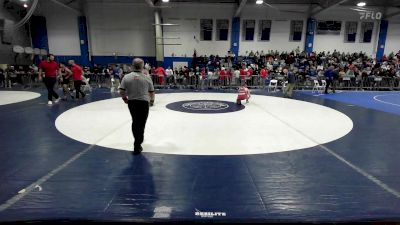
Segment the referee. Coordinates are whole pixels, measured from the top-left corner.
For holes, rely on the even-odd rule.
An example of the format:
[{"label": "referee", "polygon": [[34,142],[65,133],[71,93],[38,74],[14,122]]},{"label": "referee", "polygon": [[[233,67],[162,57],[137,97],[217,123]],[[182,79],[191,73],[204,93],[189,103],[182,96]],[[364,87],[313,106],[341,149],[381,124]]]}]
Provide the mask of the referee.
[{"label": "referee", "polygon": [[143,150],[142,145],[144,138],[144,132],[146,123],[148,116],[149,110],[149,106],[153,106],[155,97],[154,88],[152,81],[150,77],[143,74],[144,65],[144,61],[138,57],[133,60],[133,72],[124,76],[124,77],[119,88],[120,94],[125,103],[129,105],[128,106],[132,119],[132,132],[135,140],[134,145],[134,155],[140,154]]}]

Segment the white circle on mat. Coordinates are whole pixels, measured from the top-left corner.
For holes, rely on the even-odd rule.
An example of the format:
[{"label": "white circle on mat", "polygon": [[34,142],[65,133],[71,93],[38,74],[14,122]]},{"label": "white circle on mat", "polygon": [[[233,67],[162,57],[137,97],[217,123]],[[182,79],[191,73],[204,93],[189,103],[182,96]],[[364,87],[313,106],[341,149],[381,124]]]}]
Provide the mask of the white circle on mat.
[{"label": "white circle on mat", "polygon": [[[282,98],[257,95],[252,96],[245,109],[235,112],[219,114],[197,114],[174,111],[166,108],[167,104],[179,101],[204,100],[236,101],[237,94],[215,93],[175,93],[156,95],[155,107],[151,107],[145,131],[144,152],[183,155],[237,155],[260,154],[297,150],[312,147],[339,139],[349,133],[353,127],[352,120],[343,113],[327,107],[312,103]],[[69,110],[60,115],[55,122],[58,130],[65,135],[78,141],[114,149],[132,151],[134,141],[131,130],[131,118],[127,105],[119,98],[115,98],[86,104]]]},{"label": "white circle on mat", "polygon": [[39,93],[24,91],[0,91],[0,105],[5,105],[10,104],[17,103],[30,100],[37,98],[41,96]]}]

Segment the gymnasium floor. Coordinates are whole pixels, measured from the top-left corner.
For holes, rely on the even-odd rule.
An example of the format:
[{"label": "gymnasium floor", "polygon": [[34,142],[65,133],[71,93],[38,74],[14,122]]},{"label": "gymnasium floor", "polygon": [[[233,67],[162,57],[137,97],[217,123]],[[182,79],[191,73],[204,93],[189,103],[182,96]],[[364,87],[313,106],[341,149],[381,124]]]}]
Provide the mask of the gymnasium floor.
[{"label": "gymnasium floor", "polygon": [[[157,91],[156,104],[151,110],[145,136],[144,153],[138,157],[130,153],[133,140],[130,131],[129,111],[122,101],[106,89],[97,89],[84,100],[77,102],[62,102],[48,107],[44,89],[28,90],[42,95],[6,92],[3,88],[0,92],[0,221],[62,220],[121,221],[211,221],[318,222],[400,221],[400,140],[400,92],[340,92],[336,94],[321,95],[307,91],[296,92],[293,100],[281,98],[282,94],[255,90],[249,103],[239,107],[234,104],[236,94],[227,92]],[[21,98],[22,102],[12,103],[10,99]]]}]

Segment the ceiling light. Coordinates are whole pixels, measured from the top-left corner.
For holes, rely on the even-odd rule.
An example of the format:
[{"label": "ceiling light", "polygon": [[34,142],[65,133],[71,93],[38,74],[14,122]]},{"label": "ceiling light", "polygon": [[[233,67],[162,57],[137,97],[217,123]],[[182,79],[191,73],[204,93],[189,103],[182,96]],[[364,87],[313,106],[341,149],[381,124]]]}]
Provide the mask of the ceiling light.
[{"label": "ceiling light", "polygon": [[366,6],[366,2],[361,2],[357,3],[357,6],[362,7]]},{"label": "ceiling light", "polygon": [[25,2],[23,5],[24,8],[28,8],[28,6]]},{"label": "ceiling light", "polygon": [[257,0],[256,3],[256,4],[260,4],[258,5],[263,4],[263,0]]},{"label": "ceiling light", "polygon": [[168,0],[162,0],[162,2],[166,3],[170,1]]}]

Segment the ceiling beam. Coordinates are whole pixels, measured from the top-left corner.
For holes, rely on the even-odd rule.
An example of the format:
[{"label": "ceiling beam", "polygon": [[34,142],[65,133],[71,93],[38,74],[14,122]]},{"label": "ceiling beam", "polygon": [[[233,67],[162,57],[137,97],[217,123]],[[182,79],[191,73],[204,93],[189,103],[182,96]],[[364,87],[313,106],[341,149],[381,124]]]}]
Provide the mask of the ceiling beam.
[{"label": "ceiling beam", "polygon": [[236,11],[234,15],[234,17],[238,17],[240,14],[242,10],[246,4],[247,2],[247,0],[241,0],[240,4]]},{"label": "ceiling beam", "polygon": [[76,1],[77,0],[71,0],[68,2],[64,4],[69,5],[72,3]]},{"label": "ceiling beam", "polygon": [[145,0],[146,2],[149,6],[149,7],[154,8],[155,7],[153,1],[151,0]]},{"label": "ceiling beam", "polygon": [[316,11],[311,14],[313,16],[315,16],[320,13],[328,9],[335,7],[348,1],[349,0],[339,0],[339,1],[326,7]]},{"label": "ceiling beam", "polygon": [[59,0],[49,0],[56,4],[67,9],[72,11],[80,15],[84,14],[81,12],[83,11],[78,10],[67,5],[63,3],[58,1]]},{"label": "ceiling beam", "polygon": [[307,12],[307,16],[310,17],[311,17],[313,10],[317,7],[321,5],[316,5],[310,4],[308,9]]}]

